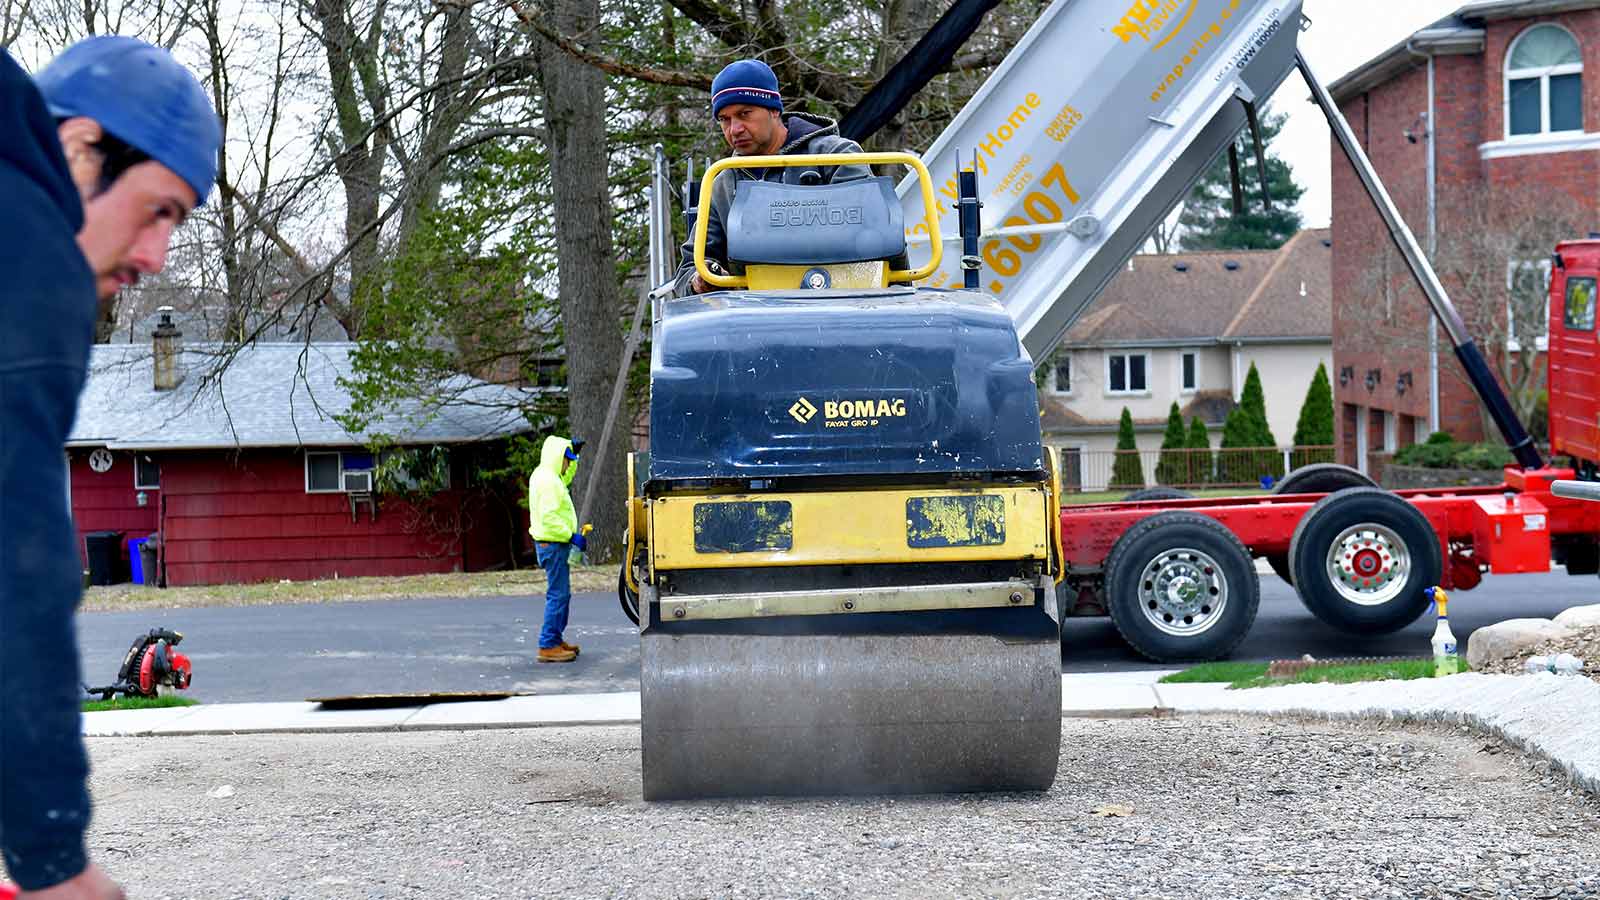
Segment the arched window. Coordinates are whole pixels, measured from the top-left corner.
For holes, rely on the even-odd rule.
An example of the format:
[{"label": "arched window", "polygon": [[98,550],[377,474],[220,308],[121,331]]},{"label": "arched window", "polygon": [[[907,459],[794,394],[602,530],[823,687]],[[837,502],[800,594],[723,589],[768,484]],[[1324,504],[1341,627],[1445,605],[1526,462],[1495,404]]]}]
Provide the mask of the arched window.
[{"label": "arched window", "polygon": [[1507,58],[1505,76],[1505,116],[1507,137],[1583,131],[1582,57],[1578,43],[1568,31],[1556,25],[1540,24],[1525,31],[1512,43]]}]

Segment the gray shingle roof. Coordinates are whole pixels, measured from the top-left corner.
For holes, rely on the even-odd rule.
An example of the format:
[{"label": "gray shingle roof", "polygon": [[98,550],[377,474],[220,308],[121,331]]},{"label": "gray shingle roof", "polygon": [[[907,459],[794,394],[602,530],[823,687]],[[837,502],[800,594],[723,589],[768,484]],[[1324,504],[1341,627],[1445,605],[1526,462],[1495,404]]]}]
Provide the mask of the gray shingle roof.
[{"label": "gray shingle roof", "polygon": [[350,359],[355,343],[260,343],[240,348],[218,377],[205,377],[224,357],[224,347],[214,344],[189,345],[183,350],[184,380],[175,390],[155,392],[149,344],[111,344],[94,346],[87,380],[68,446],[108,446],[125,449],[228,449],[246,447],[362,446],[371,434],[389,435],[402,444],[460,443],[506,437],[532,430],[516,408],[532,402],[539,389],[515,389],[459,375],[448,387],[454,399],[447,406],[430,408],[413,401],[375,423],[366,434],[350,434],[332,417],[349,409],[352,399],[337,379],[352,372]]}]

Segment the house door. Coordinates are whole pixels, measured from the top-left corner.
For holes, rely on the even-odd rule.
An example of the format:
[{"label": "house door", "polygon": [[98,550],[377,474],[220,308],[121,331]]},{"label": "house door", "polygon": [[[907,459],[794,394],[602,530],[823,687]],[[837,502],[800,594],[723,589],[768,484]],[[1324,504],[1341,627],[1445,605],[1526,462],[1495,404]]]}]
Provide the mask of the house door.
[{"label": "house door", "polygon": [[1077,493],[1083,491],[1083,446],[1062,446],[1059,451],[1060,456],[1062,491],[1068,493]]}]

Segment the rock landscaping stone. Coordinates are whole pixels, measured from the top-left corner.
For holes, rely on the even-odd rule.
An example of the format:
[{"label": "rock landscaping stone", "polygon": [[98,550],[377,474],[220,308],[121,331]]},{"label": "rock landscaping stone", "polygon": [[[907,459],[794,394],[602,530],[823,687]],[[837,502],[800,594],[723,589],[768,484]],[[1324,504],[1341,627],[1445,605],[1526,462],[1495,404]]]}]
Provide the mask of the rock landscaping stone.
[{"label": "rock landscaping stone", "polygon": [[1523,618],[1509,620],[1475,629],[1468,640],[1467,661],[1474,670],[1484,671],[1489,664],[1512,658],[1524,658],[1524,650],[1541,642],[1557,638],[1567,631],[1565,627],[1547,619]]},{"label": "rock landscaping stone", "polygon": [[1569,628],[1600,627],[1600,604],[1572,607],[1556,615],[1553,620],[1557,624]]}]

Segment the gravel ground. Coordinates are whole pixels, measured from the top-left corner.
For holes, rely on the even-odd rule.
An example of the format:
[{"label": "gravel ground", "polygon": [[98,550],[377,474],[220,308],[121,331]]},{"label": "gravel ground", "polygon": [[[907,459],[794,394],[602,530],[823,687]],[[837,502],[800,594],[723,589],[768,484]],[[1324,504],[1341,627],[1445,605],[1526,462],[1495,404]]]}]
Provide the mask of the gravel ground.
[{"label": "gravel ground", "polygon": [[97,808],[90,844],[95,857],[138,898],[665,897],[1125,897],[1206,900],[1241,897],[1600,898],[1600,805],[1534,758],[1459,728],[1182,715],[1156,719],[1065,720],[1060,776],[1047,794],[645,804],[640,800],[638,730],[631,727],[350,735],[295,735],[91,740]]}]

